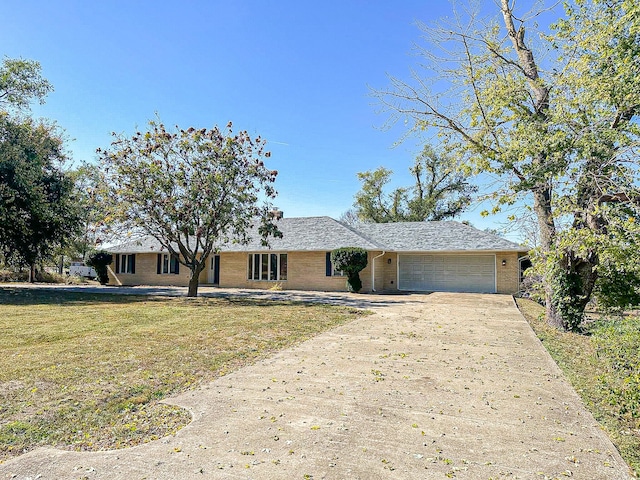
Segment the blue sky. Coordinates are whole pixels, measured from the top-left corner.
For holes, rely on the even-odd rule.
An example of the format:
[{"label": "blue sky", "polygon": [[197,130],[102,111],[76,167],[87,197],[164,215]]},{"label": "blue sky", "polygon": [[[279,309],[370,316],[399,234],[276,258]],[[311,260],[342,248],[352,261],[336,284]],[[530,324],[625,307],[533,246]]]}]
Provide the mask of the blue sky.
[{"label": "blue sky", "polygon": [[[359,185],[355,173],[383,166],[396,171],[396,184],[411,184],[407,170],[420,148],[415,140],[392,148],[404,132],[402,124],[386,132],[380,128],[386,120],[368,89],[388,87],[387,74],[406,79],[419,60],[412,53],[413,44],[421,39],[415,21],[429,22],[452,13],[448,0],[406,0],[400,1],[328,0],[316,2],[286,0],[270,1],[108,1],[104,2],[4,0],[0,5],[0,54],[12,58],[21,57],[40,61],[44,76],[56,87],[44,106],[34,107],[34,114],[56,120],[72,140],[68,145],[75,161],[95,160],[95,149],[109,147],[111,132],[131,134],[157,112],[165,124],[197,127],[224,126],[230,119],[236,127],[267,139],[272,156],[267,166],[279,171],[276,203],[287,216],[327,215],[337,217],[351,206]],[[477,208],[462,216],[481,229],[492,226],[496,219],[481,219]]]}]

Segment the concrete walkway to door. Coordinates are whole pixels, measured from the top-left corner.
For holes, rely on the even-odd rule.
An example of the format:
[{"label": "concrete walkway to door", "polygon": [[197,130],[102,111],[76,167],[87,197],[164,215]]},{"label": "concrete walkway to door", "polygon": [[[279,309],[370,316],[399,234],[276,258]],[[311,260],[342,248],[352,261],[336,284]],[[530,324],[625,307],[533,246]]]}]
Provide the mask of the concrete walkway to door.
[{"label": "concrete walkway to door", "polygon": [[178,434],[134,448],[116,451],[84,453],[39,449],[0,465],[0,478],[31,479],[315,479],[539,479],[566,478],[590,480],[630,479],[629,469],[564,378],[507,295],[433,294],[395,297],[372,308],[377,314],[361,318],[169,401],[191,410],[194,420]]}]

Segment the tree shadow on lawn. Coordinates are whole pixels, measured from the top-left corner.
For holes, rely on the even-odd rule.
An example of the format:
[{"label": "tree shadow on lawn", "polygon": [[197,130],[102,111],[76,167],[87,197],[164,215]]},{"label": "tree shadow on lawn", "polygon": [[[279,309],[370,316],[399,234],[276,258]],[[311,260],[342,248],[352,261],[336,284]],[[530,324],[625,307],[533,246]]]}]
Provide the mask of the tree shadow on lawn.
[{"label": "tree shadow on lawn", "polygon": [[[265,305],[276,303],[302,304],[310,306],[322,304],[327,305],[340,306],[366,310],[367,309],[385,307],[413,302],[411,298],[407,292],[388,292],[372,294],[360,294],[341,292],[319,292],[255,290],[237,290],[232,292],[221,290],[220,292],[209,291],[201,295],[206,298],[225,298],[235,301],[248,301],[255,305],[255,302],[261,302]],[[421,296],[428,293],[420,292]]]},{"label": "tree shadow on lawn", "polygon": [[163,303],[171,302],[193,306],[209,306],[222,303],[243,306],[267,306],[288,304],[301,304],[305,302],[293,302],[293,301],[222,296],[213,298],[201,296],[195,298],[164,295],[156,295],[152,293],[125,293],[107,292],[103,293],[71,291],[59,288],[54,289],[33,287],[29,288],[18,288],[7,286],[0,286],[0,305],[68,305],[84,306],[99,304],[110,304]]},{"label": "tree shadow on lawn", "polygon": [[[222,302],[246,306],[301,305],[311,306],[320,304],[333,305],[362,309],[385,307],[411,302],[411,292],[383,292],[375,294],[353,294],[325,292],[280,291],[249,289],[210,289],[196,297],[187,297],[178,289],[167,287],[87,287],[36,285],[16,285],[6,284],[0,286],[0,305],[59,305],[63,304],[86,305],[102,303],[125,304],[175,301],[191,305],[209,305]],[[427,292],[420,292],[421,295],[427,295]]]}]

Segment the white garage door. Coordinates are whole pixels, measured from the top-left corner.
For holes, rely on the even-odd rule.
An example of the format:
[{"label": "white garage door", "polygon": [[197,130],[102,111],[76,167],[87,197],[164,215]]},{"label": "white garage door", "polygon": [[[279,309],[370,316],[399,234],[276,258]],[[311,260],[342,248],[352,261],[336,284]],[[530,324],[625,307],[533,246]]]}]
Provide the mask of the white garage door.
[{"label": "white garage door", "polygon": [[399,273],[398,286],[399,290],[426,291],[465,292],[495,293],[495,255],[412,255],[399,255]]}]

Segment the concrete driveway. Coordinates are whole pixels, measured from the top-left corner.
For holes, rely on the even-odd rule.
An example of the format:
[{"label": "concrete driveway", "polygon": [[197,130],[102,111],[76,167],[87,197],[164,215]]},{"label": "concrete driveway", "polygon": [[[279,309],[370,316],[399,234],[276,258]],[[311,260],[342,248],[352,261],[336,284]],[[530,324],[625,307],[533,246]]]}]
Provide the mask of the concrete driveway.
[{"label": "concrete driveway", "polygon": [[510,296],[438,293],[429,295],[393,296],[358,296],[360,304],[370,297],[375,315],[364,317],[169,401],[191,410],[193,421],[176,435],[127,450],[85,453],[39,449],[0,465],[0,478],[31,479],[345,479],[553,479],[630,479],[628,467],[574,392],[515,307]]}]

